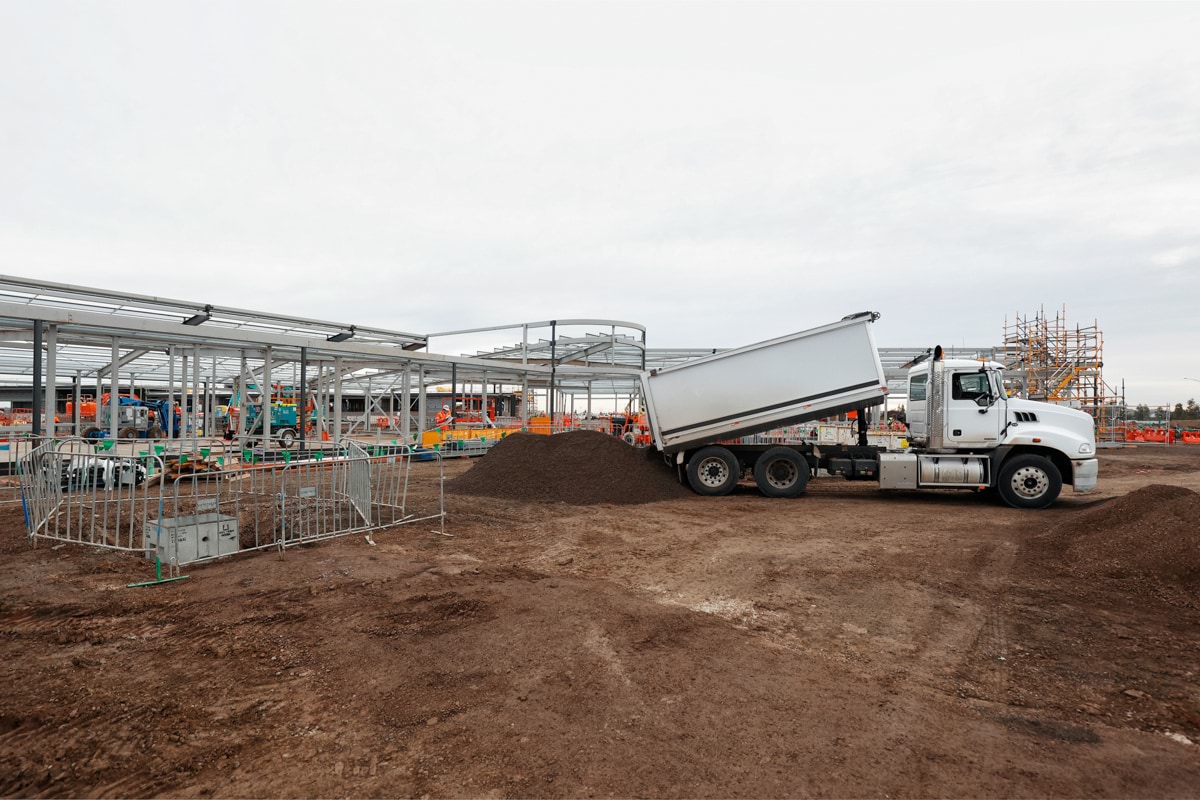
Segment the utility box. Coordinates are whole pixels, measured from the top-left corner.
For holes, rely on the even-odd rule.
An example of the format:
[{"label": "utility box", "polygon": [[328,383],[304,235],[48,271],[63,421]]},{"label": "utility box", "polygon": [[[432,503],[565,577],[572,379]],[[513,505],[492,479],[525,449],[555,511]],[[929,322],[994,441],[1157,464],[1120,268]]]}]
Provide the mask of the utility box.
[{"label": "utility box", "polygon": [[237,518],[213,512],[156,520],[148,520],[143,531],[145,553],[148,559],[158,558],[165,563],[187,564],[193,562],[237,553],[240,548]]},{"label": "utility box", "polygon": [[918,465],[917,456],[912,453],[879,453],[879,484],[881,489],[918,489]]}]

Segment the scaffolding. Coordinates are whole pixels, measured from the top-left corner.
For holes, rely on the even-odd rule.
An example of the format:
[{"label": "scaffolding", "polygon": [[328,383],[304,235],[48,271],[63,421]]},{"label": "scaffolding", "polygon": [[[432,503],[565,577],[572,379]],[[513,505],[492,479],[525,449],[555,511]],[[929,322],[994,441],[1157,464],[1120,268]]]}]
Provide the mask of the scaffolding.
[{"label": "scaffolding", "polygon": [[1098,441],[1124,441],[1124,395],[1106,383],[1103,377],[1103,353],[1104,337],[1096,319],[1089,325],[1069,323],[1064,305],[1050,316],[1043,307],[1032,316],[1017,314],[1005,320],[1001,360],[1006,370],[1019,384],[1018,389],[1027,399],[1062,404],[1081,410],[1092,416],[1096,423]]}]

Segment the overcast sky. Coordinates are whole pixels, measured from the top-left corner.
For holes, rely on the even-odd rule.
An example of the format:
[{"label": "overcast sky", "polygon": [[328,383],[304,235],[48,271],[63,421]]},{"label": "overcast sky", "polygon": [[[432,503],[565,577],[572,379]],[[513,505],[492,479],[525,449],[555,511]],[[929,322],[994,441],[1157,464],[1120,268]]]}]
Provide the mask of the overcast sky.
[{"label": "overcast sky", "polygon": [[488,3],[0,2],[0,272],[417,331],[572,316],[612,317],[645,323],[651,346],[732,347],[870,309],[884,313],[875,331],[881,346],[990,345],[999,341],[1006,315],[1065,305],[1072,320],[1098,321],[1106,334],[1106,378],[1126,383],[1131,401],[1172,402],[1199,394],[1200,333],[1200,4],[1117,4]]}]

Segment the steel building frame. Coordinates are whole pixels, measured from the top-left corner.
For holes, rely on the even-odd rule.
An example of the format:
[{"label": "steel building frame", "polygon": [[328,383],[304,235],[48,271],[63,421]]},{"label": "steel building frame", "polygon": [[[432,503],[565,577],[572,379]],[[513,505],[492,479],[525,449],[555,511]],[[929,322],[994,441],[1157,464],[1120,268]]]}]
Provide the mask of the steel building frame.
[{"label": "steel building frame", "polygon": [[[28,376],[34,385],[32,433],[80,433],[79,405],[82,392],[110,393],[110,403],[135,377],[139,386],[165,389],[169,399],[186,402],[184,430],[191,430],[194,449],[198,417],[215,409],[217,390],[256,386],[245,400],[263,408],[263,440],[270,440],[270,406],[274,384],[287,379],[295,388],[302,406],[308,397],[329,397],[334,411],[323,422],[339,440],[345,429],[341,398],[346,391],[365,395],[366,416],[383,408],[379,398],[390,394],[415,399],[419,413],[388,420],[405,440],[425,432],[427,389],[440,384],[477,388],[485,397],[491,386],[547,390],[582,380],[626,380],[639,368],[624,362],[625,338],[617,346],[623,360],[600,361],[598,349],[582,354],[574,343],[564,357],[546,362],[535,356],[521,361],[427,353],[429,336],[354,324],[311,319],[0,275],[0,374],[10,379]],[[53,421],[60,379],[71,381],[75,412],[71,421]],[[622,327],[630,324],[604,320],[576,321]],[[117,414],[111,414],[111,436],[117,436]]]}]

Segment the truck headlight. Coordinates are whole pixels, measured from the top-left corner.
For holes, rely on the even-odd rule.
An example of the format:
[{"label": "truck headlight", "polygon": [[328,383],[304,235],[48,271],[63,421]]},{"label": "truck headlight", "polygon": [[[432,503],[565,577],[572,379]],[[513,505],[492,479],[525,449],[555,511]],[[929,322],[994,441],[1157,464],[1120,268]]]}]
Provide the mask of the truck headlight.
[{"label": "truck headlight", "polygon": [[1079,446],[1078,453],[1081,454],[1091,454],[1093,451],[1093,446],[1089,443],[1085,442]]}]

